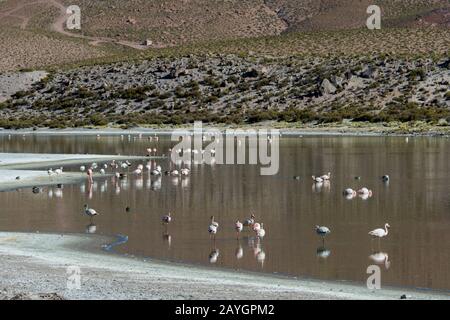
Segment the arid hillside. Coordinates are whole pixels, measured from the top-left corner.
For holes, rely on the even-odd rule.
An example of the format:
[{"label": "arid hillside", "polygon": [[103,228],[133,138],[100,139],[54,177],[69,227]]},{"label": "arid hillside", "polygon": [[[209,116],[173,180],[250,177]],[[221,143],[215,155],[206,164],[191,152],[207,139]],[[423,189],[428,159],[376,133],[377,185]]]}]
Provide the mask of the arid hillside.
[{"label": "arid hillside", "polygon": [[[253,51],[271,51],[283,49],[268,47],[277,43],[273,37],[294,33],[293,38],[302,38],[302,33],[315,34],[313,46],[324,47],[329,39],[327,31],[342,31],[344,39],[349,29],[364,29],[367,16],[366,7],[373,2],[382,6],[382,26],[390,44],[394,38],[402,48],[402,39],[396,39],[387,32],[392,27],[428,29],[448,29],[450,19],[450,0],[252,0],[127,0],[0,0],[0,32],[2,59],[0,63],[0,72],[82,62],[86,60],[123,56],[128,57],[147,51],[169,48],[186,52],[191,46],[207,48],[216,44],[234,40],[233,47],[237,47],[236,41],[249,39],[269,37],[270,44],[251,49]],[[80,31],[70,31],[65,29],[66,7],[73,4],[80,5],[82,27]],[[418,50],[427,46],[430,39],[415,38]],[[303,53],[311,48],[298,48],[290,54]],[[382,46],[384,39],[379,38],[378,48]],[[447,39],[436,38],[439,43]],[[438,35],[446,34],[437,30]],[[348,47],[351,53],[355,48]],[[408,47],[412,44],[403,42]]]}]

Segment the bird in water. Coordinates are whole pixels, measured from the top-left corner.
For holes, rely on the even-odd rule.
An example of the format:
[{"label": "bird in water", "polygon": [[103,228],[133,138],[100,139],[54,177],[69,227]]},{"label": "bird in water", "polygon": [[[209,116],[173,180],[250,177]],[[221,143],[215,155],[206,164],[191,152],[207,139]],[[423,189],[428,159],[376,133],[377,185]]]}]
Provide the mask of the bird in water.
[{"label": "bird in water", "polygon": [[321,177],[312,176],[313,181],[316,183],[321,183],[325,180]]},{"label": "bird in water", "polygon": [[382,177],[382,181],[386,183],[390,181],[390,179],[389,175],[383,175]]},{"label": "bird in water", "polygon": [[32,192],[35,194],[41,193],[42,192],[42,188],[34,186],[32,189]]},{"label": "bird in water", "polygon": [[378,238],[380,239],[387,236],[388,235],[388,231],[390,227],[390,226],[387,222],[384,227],[385,228],[381,228],[375,229],[373,230],[368,233],[373,238]]},{"label": "bird in water", "polygon": [[328,173],[323,175],[320,177],[323,181],[327,181],[331,179],[331,174],[329,171]]},{"label": "bird in water", "polygon": [[266,233],[264,228],[263,227],[263,223],[261,223],[259,229],[255,230],[256,234],[259,239],[262,239],[265,235]]},{"label": "bird in water", "polygon": [[250,218],[245,219],[243,223],[244,226],[248,227],[252,227],[255,222],[255,215],[252,213]]},{"label": "bird in water", "polygon": [[328,227],[324,226],[320,226],[316,225],[315,229],[317,234],[322,237],[322,241],[323,243],[325,238],[330,232],[331,234],[331,230]]},{"label": "bird in water", "polygon": [[237,237],[239,240],[239,234],[242,232],[243,228],[243,224],[238,220],[235,223],[235,228]]},{"label": "bird in water", "polygon": [[162,218],[162,222],[167,225],[168,224],[172,221],[171,212],[168,212],[168,214],[163,216]]},{"label": "bird in water", "polygon": [[84,207],[84,214],[85,214],[91,218],[91,221],[93,217],[98,215],[97,211],[91,208],[89,208],[88,204],[85,204]]},{"label": "bird in water", "polygon": [[209,232],[212,237],[213,235],[214,241],[218,230],[219,224],[214,220],[214,216],[211,216],[211,220],[210,224],[208,228],[208,232]]}]

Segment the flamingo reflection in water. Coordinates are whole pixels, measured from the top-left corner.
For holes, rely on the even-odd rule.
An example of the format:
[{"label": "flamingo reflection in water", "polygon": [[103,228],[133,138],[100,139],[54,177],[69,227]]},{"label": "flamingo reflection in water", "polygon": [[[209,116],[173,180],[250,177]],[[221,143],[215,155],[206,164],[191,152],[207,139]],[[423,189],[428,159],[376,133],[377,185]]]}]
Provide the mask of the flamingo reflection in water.
[{"label": "flamingo reflection in water", "polygon": [[373,261],[376,264],[383,265],[384,263],[385,268],[388,269],[390,268],[391,262],[389,261],[389,257],[387,253],[383,252],[374,252],[373,254],[369,256],[369,259]]}]

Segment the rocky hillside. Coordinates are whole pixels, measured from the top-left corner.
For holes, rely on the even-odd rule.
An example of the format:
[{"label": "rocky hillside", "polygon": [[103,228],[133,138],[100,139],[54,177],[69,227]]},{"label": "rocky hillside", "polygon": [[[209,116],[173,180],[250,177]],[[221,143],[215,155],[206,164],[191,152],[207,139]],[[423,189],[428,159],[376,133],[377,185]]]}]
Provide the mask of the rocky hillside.
[{"label": "rocky hillside", "polygon": [[218,123],[253,123],[268,120],[292,122],[337,122],[345,120],[378,122],[422,120],[444,124],[450,120],[450,59],[408,58],[394,58],[384,55],[372,55],[364,57],[327,58],[313,57],[275,59],[266,57],[239,57],[235,55],[203,55],[172,59],[168,58],[143,61],[134,63],[126,62],[77,69],[54,73],[34,86],[31,90],[18,92],[9,100],[0,105],[1,127],[40,126],[58,127],[96,125],[181,124],[199,120]]}]

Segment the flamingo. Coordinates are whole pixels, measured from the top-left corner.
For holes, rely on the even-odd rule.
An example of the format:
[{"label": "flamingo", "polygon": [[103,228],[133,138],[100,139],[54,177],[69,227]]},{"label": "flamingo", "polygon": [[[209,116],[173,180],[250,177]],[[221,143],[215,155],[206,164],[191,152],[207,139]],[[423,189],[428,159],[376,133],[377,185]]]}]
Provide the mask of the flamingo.
[{"label": "flamingo", "polygon": [[243,229],[243,225],[238,219],[235,223],[235,228],[237,236],[238,239],[239,237],[240,231],[241,233]]},{"label": "flamingo", "polygon": [[111,164],[110,162],[110,167],[114,169],[116,169],[118,166],[116,162],[114,161],[116,160],[112,160]]},{"label": "flamingo", "polygon": [[321,183],[325,180],[321,177],[312,176],[313,181],[316,183]]},{"label": "flamingo", "polygon": [[92,185],[93,181],[93,172],[92,168],[89,168],[87,171],[88,179],[89,183],[91,183]]},{"label": "flamingo", "polygon": [[255,215],[252,213],[250,218],[245,219],[243,225],[247,227],[252,227],[255,222]]},{"label": "flamingo", "polygon": [[362,196],[366,196],[371,197],[372,195],[372,191],[365,187],[364,187],[357,191],[358,194]]},{"label": "flamingo", "polygon": [[100,173],[103,175],[107,174],[106,173],[105,169],[101,168],[103,169],[100,169]]},{"label": "flamingo", "polygon": [[219,224],[215,221],[214,220],[214,216],[211,216],[211,221],[209,226],[208,231],[214,238],[215,241],[215,236],[218,230]]},{"label": "flamingo", "polygon": [[258,232],[261,228],[261,224],[257,222],[255,222],[252,227],[253,229],[253,231]]},{"label": "flamingo", "polygon": [[382,228],[375,229],[369,232],[368,234],[372,236],[372,238],[378,238],[380,239],[387,236],[388,234],[388,230],[390,227],[390,226],[387,222],[384,227],[384,229]]},{"label": "flamingo", "polygon": [[316,233],[320,236],[322,237],[322,241],[324,242],[324,240],[327,234],[331,233],[331,231],[328,227],[324,226],[320,226],[316,225]]},{"label": "flamingo", "polygon": [[138,168],[136,170],[135,169],[133,173],[137,175],[141,175],[142,173],[142,169]]},{"label": "flamingo", "polygon": [[169,214],[163,216],[162,218],[162,222],[167,225],[168,224],[172,221],[171,212],[167,213]]},{"label": "flamingo", "polygon": [[209,255],[209,262],[212,263],[216,263],[219,256],[219,250],[217,249],[213,249],[211,253]]},{"label": "flamingo", "polygon": [[83,164],[81,167],[80,165],[80,171],[83,172],[87,169],[86,168]]},{"label": "flamingo", "polygon": [[59,175],[63,173],[63,167],[59,167],[61,168],[55,170],[54,172],[58,175]]},{"label": "flamingo", "polygon": [[98,215],[97,211],[91,208],[86,204],[84,206],[84,213],[91,218],[91,221],[93,217]]},{"label": "flamingo", "polygon": [[381,252],[376,252],[369,256],[369,260],[370,259],[377,264],[384,264],[386,269],[389,269],[390,265],[389,257],[387,253]]},{"label": "flamingo", "polygon": [[348,189],[345,189],[343,193],[346,198],[349,199],[349,200],[354,198],[355,196],[356,198],[357,192],[350,188],[346,188]]},{"label": "flamingo", "polygon": [[182,168],[180,171],[182,176],[188,176],[190,172],[191,171],[187,168]]},{"label": "flamingo", "polygon": [[161,167],[158,166],[158,167],[150,172],[151,175],[156,175],[154,176],[161,175]]},{"label": "flamingo", "polygon": [[50,177],[53,175],[54,175],[54,172],[51,167],[47,172]]},{"label": "flamingo", "polygon": [[321,176],[320,178],[324,180],[324,181],[332,179],[331,178],[331,173],[329,172],[326,174]]},{"label": "flamingo", "polygon": [[262,239],[265,235],[266,233],[264,228],[263,227],[263,223],[261,223],[260,228],[256,230],[256,234],[259,239]]}]

